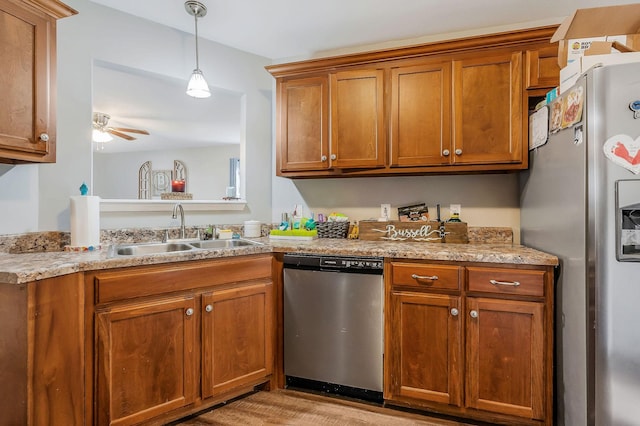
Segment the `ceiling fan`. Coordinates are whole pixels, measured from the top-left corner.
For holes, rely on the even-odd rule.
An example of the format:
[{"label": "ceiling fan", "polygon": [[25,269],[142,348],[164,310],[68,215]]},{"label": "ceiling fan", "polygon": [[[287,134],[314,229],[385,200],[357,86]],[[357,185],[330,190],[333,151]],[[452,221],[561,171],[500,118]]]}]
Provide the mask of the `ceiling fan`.
[{"label": "ceiling fan", "polygon": [[103,113],[98,112],[94,112],[93,117],[93,128],[99,132],[106,133],[131,141],[136,139],[136,138],[125,133],[132,133],[136,134],[149,135],[148,131],[140,129],[129,128],[115,127],[109,127],[108,122],[110,118],[110,115]]}]

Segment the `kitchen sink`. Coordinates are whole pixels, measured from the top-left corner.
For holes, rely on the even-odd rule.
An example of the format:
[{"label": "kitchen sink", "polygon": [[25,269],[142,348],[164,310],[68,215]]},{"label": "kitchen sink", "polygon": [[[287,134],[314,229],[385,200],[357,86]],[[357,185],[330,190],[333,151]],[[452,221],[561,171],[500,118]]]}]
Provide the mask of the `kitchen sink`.
[{"label": "kitchen sink", "polygon": [[237,239],[231,239],[227,240],[209,240],[197,241],[190,243],[193,247],[204,249],[228,248],[249,246],[256,245],[262,245],[262,243],[257,242],[249,240]]},{"label": "kitchen sink", "polygon": [[146,255],[164,253],[181,252],[202,249],[219,249],[250,246],[257,245],[262,245],[262,243],[241,239],[234,239],[230,240],[197,240],[185,242],[149,243],[123,245],[114,247],[113,255],[118,256],[125,256]]},{"label": "kitchen sink", "polygon": [[160,253],[187,251],[195,249],[192,245],[184,243],[151,243],[149,244],[135,244],[116,247],[115,252],[116,255],[144,255]]}]

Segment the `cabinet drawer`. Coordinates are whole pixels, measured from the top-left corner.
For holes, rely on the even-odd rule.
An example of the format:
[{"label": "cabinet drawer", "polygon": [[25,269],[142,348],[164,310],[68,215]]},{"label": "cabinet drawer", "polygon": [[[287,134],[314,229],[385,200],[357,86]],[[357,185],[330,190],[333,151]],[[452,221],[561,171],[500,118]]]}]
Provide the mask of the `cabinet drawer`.
[{"label": "cabinet drawer", "polygon": [[526,270],[508,269],[475,267],[467,267],[468,279],[468,290],[472,292],[484,292],[504,294],[511,294],[533,296],[544,296],[544,279],[545,271],[537,270]]},{"label": "cabinet drawer", "polygon": [[392,263],[391,268],[391,275],[392,285],[397,286],[408,286],[426,289],[442,289],[459,290],[462,267],[443,265],[435,265],[412,263]]},{"label": "cabinet drawer", "polygon": [[105,272],[98,272],[89,277],[94,283],[96,295],[95,303],[102,303],[138,297],[181,291],[258,279],[271,279],[271,255],[254,257],[232,257],[199,262],[195,261],[153,266],[144,266]]}]

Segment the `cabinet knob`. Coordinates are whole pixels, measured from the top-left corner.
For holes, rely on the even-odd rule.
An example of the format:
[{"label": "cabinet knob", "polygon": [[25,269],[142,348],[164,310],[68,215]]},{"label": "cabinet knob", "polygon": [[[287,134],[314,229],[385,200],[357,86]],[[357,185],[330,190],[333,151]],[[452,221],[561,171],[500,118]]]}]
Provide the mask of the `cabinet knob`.
[{"label": "cabinet knob", "polygon": [[470,316],[473,318],[478,318],[478,312],[476,310],[472,310],[471,312],[470,310]]},{"label": "cabinet knob", "polygon": [[462,153],[462,149],[459,148],[455,150],[455,154],[457,155],[461,155]]},{"label": "cabinet knob", "polygon": [[49,139],[49,135],[46,133],[42,133],[39,135],[39,139],[43,141],[43,142],[47,142]]},{"label": "cabinet knob", "polygon": [[212,312],[213,308],[214,307],[210,304],[208,304],[207,306],[206,304],[205,311],[208,312]]},{"label": "cabinet knob", "polygon": [[442,151],[443,156],[448,156],[450,155],[450,151],[447,149],[446,149]]},{"label": "cabinet knob", "polygon": [[192,308],[188,308],[187,310],[186,308],[185,314],[188,316],[192,316],[194,312],[194,309]]},{"label": "cabinet knob", "polygon": [[450,312],[452,316],[458,316],[459,314],[459,310],[456,308],[452,308]]},{"label": "cabinet knob", "polygon": [[321,157],[321,161],[324,162],[328,161],[327,160],[327,156],[326,155],[322,155]]},{"label": "cabinet knob", "polygon": [[331,154],[330,158],[332,159],[330,160],[336,160],[337,156],[335,154]]}]

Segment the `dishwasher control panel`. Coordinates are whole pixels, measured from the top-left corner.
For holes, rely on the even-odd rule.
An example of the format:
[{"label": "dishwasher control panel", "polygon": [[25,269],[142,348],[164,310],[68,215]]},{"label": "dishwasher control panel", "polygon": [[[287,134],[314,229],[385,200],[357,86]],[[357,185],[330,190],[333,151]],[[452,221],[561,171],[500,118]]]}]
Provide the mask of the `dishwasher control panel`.
[{"label": "dishwasher control panel", "polygon": [[291,268],[329,271],[373,273],[377,273],[381,274],[383,269],[383,259],[379,257],[343,256],[339,256],[315,255],[290,253],[284,255],[284,268]]}]

